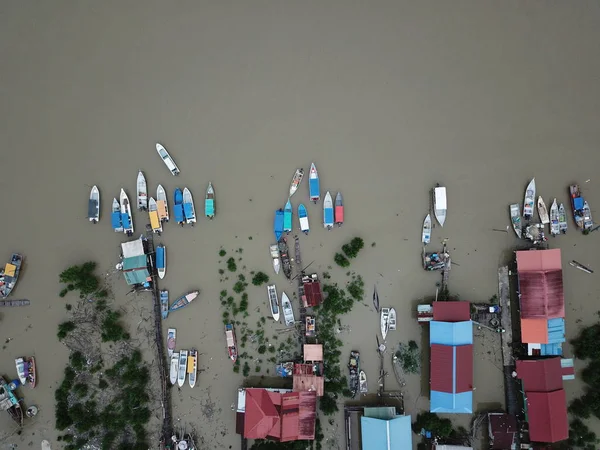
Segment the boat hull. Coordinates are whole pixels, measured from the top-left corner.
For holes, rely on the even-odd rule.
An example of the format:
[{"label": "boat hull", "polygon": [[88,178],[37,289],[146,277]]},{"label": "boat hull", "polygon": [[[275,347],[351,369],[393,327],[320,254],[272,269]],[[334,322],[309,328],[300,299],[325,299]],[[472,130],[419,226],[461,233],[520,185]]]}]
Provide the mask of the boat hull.
[{"label": "boat hull", "polygon": [[176,348],[176,342],[177,332],[175,328],[170,328],[168,329],[167,338],[167,347],[168,355],[169,357],[173,356],[175,348]]},{"label": "boat hull", "polygon": [[273,319],[278,322],[280,318],[279,306],[279,302],[275,285],[267,285],[267,290],[269,305]]},{"label": "boat hull", "polygon": [[193,226],[197,222],[194,204],[192,195],[190,190],[186,187],[183,192],[183,207],[185,219],[186,223]]},{"label": "boat hull", "polygon": [[0,298],[5,299],[10,295],[16,286],[19,278],[20,272],[22,268],[24,257],[20,254],[14,253],[11,257],[10,262],[6,264],[4,268],[3,273],[0,277],[0,280],[2,283],[0,287]]},{"label": "boat hull", "polygon": [[308,234],[310,230],[308,217],[306,207],[302,204],[301,203],[298,207],[298,214],[300,226],[301,231],[306,234]]},{"label": "boat hull", "polygon": [[205,216],[210,219],[213,219],[215,215],[215,199],[214,190],[211,183],[209,182],[205,198]]},{"label": "boat hull", "polygon": [[124,190],[125,189],[121,189],[120,199],[121,213],[121,220],[123,228],[123,232],[128,236],[132,236],[134,232],[134,228],[133,219],[131,211],[131,205],[128,197]]},{"label": "boat hull", "polygon": [[383,339],[385,340],[387,336],[389,328],[389,308],[381,308],[380,326]]},{"label": "boat hull", "polygon": [[283,291],[281,303],[284,314],[285,325],[289,327],[295,324],[295,319],[292,305],[287,295]]},{"label": "boat hull", "polygon": [[339,191],[336,196],[335,205],[334,215],[335,217],[335,223],[339,228],[344,222],[344,210],[342,194]]},{"label": "boat hull", "polygon": [[332,230],[334,223],[334,215],[333,204],[331,196],[328,191],[325,196],[323,204],[324,218],[323,224],[325,229]]},{"label": "boat hull", "polygon": [[178,374],[179,362],[179,353],[177,352],[178,353],[173,353],[170,358],[171,358],[170,363],[170,381],[172,385],[176,385],[177,383]]},{"label": "boat hull", "polygon": [[446,188],[437,186],[434,190],[434,214],[439,224],[443,227],[446,219],[447,207]]},{"label": "boat hull", "polygon": [[236,339],[235,332],[233,324],[226,324],[225,327],[226,342],[229,359],[234,363],[236,362],[238,356]]},{"label": "boat hull", "polygon": [[554,236],[560,234],[559,213],[559,209],[557,203],[555,198],[550,209],[550,227],[551,235]]},{"label": "boat hull", "polygon": [[310,199],[313,203],[317,203],[320,199],[320,182],[318,174],[316,167],[314,163],[311,164],[309,179],[309,191]]},{"label": "boat hull", "polygon": [[540,196],[539,195],[537,203],[538,213],[540,220],[542,224],[549,224],[550,222],[549,213],[548,215],[548,210],[542,197]]},{"label": "boat hull", "polygon": [[140,171],[137,178],[137,209],[141,211],[146,211],[148,208],[148,200],[147,185],[146,180],[144,174]]},{"label": "boat hull", "polygon": [[292,217],[293,213],[292,206],[290,200],[288,200],[285,206],[284,213],[284,218],[283,231],[289,234],[292,230]]},{"label": "boat hull", "polygon": [[290,184],[289,194],[290,198],[297,190],[303,178],[304,174],[304,170],[302,168],[298,169],[297,169],[294,175]]},{"label": "boat hull", "polygon": [[424,220],[423,226],[422,229],[422,243],[426,245],[430,243],[431,237],[431,233],[432,223],[430,214],[428,214]]},{"label": "boat hull", "polygon": [[163,147],[160,143],[156,143],[156,149],[163,162],[167,167],[172,174],[172,175],[176,176],[180,174],[180,171],[177,165],[164,146]]},{"label": "boat hull", "polygon": [[88,220],[94,224],[98,223],[100,216],[100,196],[98,188],[94,185],[91,189],[89,201],[88,206]]},{"label": "boat hull", "polygon": [[159,245],[156,249],[156,265],[158,273],[159,279],[163,279],[166,273],[166,249],[164,245]]},{"label": "boat hull", "polygon": [[512,226],[514,231],[518,238],[522,238],[522,225],[520,211],[520,207],[518,203],[516,204],[511,204],[509,208]]},{"label": "boat hull", "polygon": [[529,220],[533,217],[536,192],[535,178],[533,178],[528,185],[525,191],[523,210],[523,216],[525,220]]},{"label": "boat hull", "polygon": [[274,233],[277,243],[280,240],[284,230],[284,211],[281,209],[279,209],[275,211],[274,225]]},{"label": "boat hull", "polygon": [[169,218],[168,202],[166,192],[162,185],[158,185],[157,190],[157,209],[159,217],[162,222],[169,222]]},{"label": "boat hull", "polygon": [[185,219],[183,203],[183,193],[180,188],[176,188],[174,192],[174,215],[175,219],[178,224],[183,226]]}]

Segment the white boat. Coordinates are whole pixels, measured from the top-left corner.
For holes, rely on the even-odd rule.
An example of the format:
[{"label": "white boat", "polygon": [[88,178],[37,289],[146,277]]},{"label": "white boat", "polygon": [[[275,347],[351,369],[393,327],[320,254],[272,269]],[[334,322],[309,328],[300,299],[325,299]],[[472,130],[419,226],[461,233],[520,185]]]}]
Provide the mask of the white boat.
[{"label": "white boat", "polygon": [[166,192],[162,185],[159,184],[157,188],[157,199],[156,197],[157,204],[157,208],[160,220],[163,222],[169,222],[169,214],[167,197]]},{"label": "white boat", "polygon": [[426,245],[430,243],[431,237],[431,235],[432,223],[430,214],[428,214],[424,220],[422,231],[422,243]]},{"label": "white boat", "polygon": [[294,325],[295,321],[292,305],[288,297],[284,291],[282,294],[281,305],[283,310],[285,323],[286,326],[290,326]]},{"label": "white boat", "polygon": [[163,279],[166,274],[166,248],[162,243],[156,247],[156,266],[159,278]]},{"label": "white boat", "polygon": [[124,189],[121,189],[120,196],[121,218],[123,228],[123,232],[128,236],[132,236],[134,232],[134,228],[133,219],[131,211],[131,207],[129,199]]},{"label": "white boat", "polygon": [[522,237],[522,226],[521,219],[520,208],[518,203],[510,205],[510,212],[511,222],[514,230],[519,239]]},{"label": "white boat", "polygon": [[278,274],[280,270],[281,267],[280,256],[278,245],[270,245],[270,253],[273,263],[273,267],[276,274]]},{"label": "white boat", "polygon": [[179,360],[179,352],[175,352],[171,355],[170,366],[170,381],[172,385],[176,385],[178,376]]},{"label": "white boat", "polygon": [[562,234],[566,234],[568,226],[567,223],[567,218],[565,209],[563,204],[561,203],[559,207],[559,227]]},{"label": "white boat", "polygon": [[389,308],[381,308],[381,312],[380,323],[382,336],[385,341],[389,328]]},{"label": "white boat", "polygon": [[325,195],[323,202],[324,214],[324,227],[330,230],[333,228],[334,222],[334,214],[333,203],[331,195],[329,191]]},{"label": "white boat", "polygon": [[163,230],[162,223],[159,216],[157,203],[153,197],[150,197],[148,204],[148,211],[150,220],[150,224],[152,229],[154,233],[158,234],[160,236]]},{"label": "white boat", "polygon": [[591,230],[594,224],[593,221],[592,217],[591,210],[587,201],[584,202],[583,211],[583,225],[584,231],[587,230]]},{"label": "white boat", "polygon": [[537,205],[538,213],[540,220],[541,224],[546,224],[550,223],[550,219],[549,217],[548,210],[541,196],[538,197]]},{"label": "white boat", "polygon": [[17,371],[18,377],[22,385],[25,385],[27,382],[27,375],[26,364],[24,358],[20,357],[15,359],[15,363]]},{"label": "white boat", "polygon": [[525,191],[523,211],[523,217],[525,220],[529,220],[533,217],[535,200],[536,190],[535,178],[533,178],[528,185]]},{"label": "white boat", "polygon": [[551,206],[550,211],[550,231],[552,236],[556,236],[556,235],[560,234],[559,212],[559,208],[555,198]]},{"label": "white boat", "polygon": [[185,219],[187,224],[191,224],[192,226],[197,222],[195,211],[194,204],[191,192],[186,186],[183,191],[183,201],[184,213]]},{"label": "white boat", "polygon": [[99,190],[95,184],[91,189],[88,207],[88,217],[89,221],[95,224],[99,221],[100,213],[100,197]]},{"label": "white boat", "polygon": [[142,171],[139,171],[137,178],[137,209],[141,211],[146,211],[148,208],[148,200],[147,185],[145,177]]},{"label": "white boat", "polygon": [[278,322],[280,317],[279,304],[277,293],[275,285],[268,285],[267,288],[269,304],[271,311],[273,317],[276,322]]},{"label": "white boat", "polygon": [[276,274],[279,274],[281,267],[281,263],[279,258],[273,258],[273,268]]},{"label": "white boat", "polygon": [[304,171],[301,167],[300,169],[297,169],[294,175],[290,185],[289,193],[289,197],[290,197],[297,191],[298,187],[302,180],[303,179]]},{"label": "white boat", "polygon": [[433,200],[434,204],[434,213],[437,220],[439,224],[443,227],[446,219],[447,209],[447,205],[446,188],[438,186],[439,187],[434,188],[434,196]]},{"label": "white boat", "polygon": [[301,203],[298,207],[298,215],[300,226],[301,231],[306,234],[308,235],[308,234],[310,230],[308,217],[306,207],[302,204]]},{"label": "white boat", "polygon": [[181,350],[179,357],[179,364],[177,382],[178,386],[181,387],[184,385],[186,377],[187,371],[187,364],[188,350]]},{"label": "white boat", "polygon": [[195,388],[194,387],[196,383],[197,369],[197,361],[198,355],[197,350],[193,349],[189,353],[187,361],[187,365],[188,381],[191,388]]},{"label": "white boat", "polygon": [[178,167],[173,159],[168,152],[165,147],[163,147],[160,143],[156,143],[156,149],[159,155],[167,167],[174,176],[179,175],[180,171]]},{"label": "white boat", "polygon": [[361,394],[367,394],[368,390],[367,379],[366,374],[362,369],[359,373],[359,389]]},{"label": "white boat", "polygon": [[396,330],[396,313],[395,308],[391,307],[389,312],[388,325],[388,330],[391,331]]},{"label": "white boat", "polygon": [[177,332],[175,328],[170,328],[168,329],[167,340],[167,346],[168,356],[171,357],[174,353],[174,351],[176,347],[176,340]]}]

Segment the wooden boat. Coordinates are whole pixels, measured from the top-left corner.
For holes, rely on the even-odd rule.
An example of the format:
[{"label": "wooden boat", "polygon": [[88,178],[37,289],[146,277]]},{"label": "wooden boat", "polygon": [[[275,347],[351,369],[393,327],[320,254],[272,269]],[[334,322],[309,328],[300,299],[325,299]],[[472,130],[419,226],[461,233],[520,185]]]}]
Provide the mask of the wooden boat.
[{"label": "wooden boat", "polygon": [[389,308],[381,308],[381,316],[380,320],[381,332],[383,338],[385,341],[388,332],[389,330],[389,312],[390,312]]},{"label": "wooden boat", "polygon": [[302,265],[302,259],[300,245],[300,241],[298,236],[297,235],[294,237],[295,241],[295,261],[297,265]]},{"label": "wooden boat", "polygon": [[158,273],[159,279],[163,279],[166,273],[166,250],[165,245],[161,244],[156,247],[156,265]]},{"label": "wooden boat", "polygon": [[551,206],[550,211],[550,231],[552,236],[556,236],[556,235],[560,234],[559,214],[558,207],[557,203],[555,198]]},{"label": "wooden boat", "polygon": [[186,306],[190,303],[199,295],[199,291],[197,290],[184,295],[183,295],[173,302],[170,307],[169,312],[173,312],[174,311],[182,308]]},{"label": "wooden boat", "polygon": [[368,390],[367,379],[366,374],[362,369],[359,373],[359,385],[360,393],[363,394],[367,394]]},{"label": "wooden boat", "polygon": [[159,155],[167,167],[174,176],[179,175],[180,171],[178,167],[173,159],[168,152],[165,147],[163,147],[160,143],[156,143],[156,149]]},{"label": "wooden boat", "polygon": [[172,385],[176,385],[178,376],[179,360],[179,352],[173,352],[170,356],[170,381]]},{"label": "wooden boat", "polygon": [[586,231],[590,230],[593,226],[593,221],[592,219],[591,210],[587,201],[586,202],[585,200],[583,209],[584,217],[584,231]]},{"label": "wooden boat", "polygon": [[205,198],[205,216],[210,219],[213,219],[215,215],[215,194],[214,189],[211,182],[209,182],[206,193]]},{"label": "wooden boat", "polygon": [[37,379],[37,373],[36,368],[35,357],[31,356],[32,357],[26,358],[27,368],[27,381],[29,385],[32,389],[36,387]]},{"label": "wooden boat", "polygon": [[13,253],[9,262],[5,264],[4,269],[0,269],[0,298],[5,299],[9,296],[14,289],[18,281],[19,275],[23,264],[24,258],[21,254]]},{"label": "wooden boat", "polygon": [[176,347],[176,342],[177,332],[175,328],[170,328],[168,329],[167,340],[167,346],[168,356],[171,357],[174,353],[174,351]]},{"label": "wooden boat", "polygon": [[161,290],[160,293],[161,313],[162,319],[167,319],[169,311],[169,294],[168,290]]},{"label": "wooden boat", "polygon": [[146,211],[148,208],[148,198],[147,185],[145,177],[142,171],[139,171],[137,178],[137,209],[141,211]]},{"label": "wooden boat", "polygon": [[290,185],[289,194],[290,197],[296,192],[303,178],[304,172],[305,171],[301,168],[297,169],[293,177]]},{"label": "wooden boat", "polygon": [[267,287],[268,299],[271,312],[274,320],[278,322],[280,318],[279,303],[276,289],[276,285],[268,285]]},{"label": "wooden boat", "polygon": [[188,381],[191,388],[194,388],[196,383],[197,369],[197,363],[198,355],[197,350],[193,349],[189,351],[187,363],[187,367]]},{"label": "wooden boat", "polygon": [[278,245],[271,245],[270,248],[270,252],[272,259],[273,268],[276,274],[278,274],[280,270],[281,265],[280,262]]},{"label": "wooden boat", "polygon": [[123,232],[128,236],[132,236],[134,231],[133,218],[131,212],[131,206],[127,195],[123,188],[121,189],[120,196],[121,216],[121,220],[123,228]]},{"label": "wooden boat", "polygon": [[289,234],[291,232],[292,228],[292,219],[293,211],[290,199],[288,197],[288,201],[286,203],[284,210],[284,220],[283,231]]},{"label": "wooden boat", "polygon": [[400,387],[405,387],[406,383],[403,377],[403,371],[400,358],[398,357],[402,354],[398,351],[397,351],[393,353],[392,358],[392,365],[395,377]]},{"label": "wooden boat", "polygon": [[564,205],[561,203],[559,207],[559,227],[560,231],[562,234],[566,234],[568,226],[567,225],[567,220],[566,211]]},{"label": "wooden boat", "polygon": [[310,231],[308,217],[306,207],[302,204],[301,203],[298,207],[298,216],[300,224],[300,228],[303,233],[307,235],[309,234],[309,229]]},{"label": "wooden boat", "polygon": [[14,307],[29,306],[30,304],[30,300],[26,299],[21,299],[19,300],[4,300],[0,301],[0,307]]},{"label": "wooden boat", "polygon": [[281,305],[283,310],[285,323],[286,326],[290,326],[294,325],[295,321],[292,305],[288,297],[284,291],[282,294]]},{"label": "wooden boat", "polygon": [[330,192],[328,191],[325,196],[323,203],[324,215],[324,227],[329,230],[333,229],[334,221],[334,212],[332,198]]},{"label": "wooden boat", "polygon": [[183,205],[185,218],[187,224],[194,226],[197,220],[196,217],[193,199],[190,191],[186,186],[183,191]]},{"label": "wooden boat", "polygon": [[289,255],[289,250],[286,237],[284,237],[279,241],[278,246],[284,274],[289,280],[291,277],[292,268]]},{"label": "wooden boat", "polygon": [[335,218],[335,223],[339,228],[344,222],[344,210],[342,194],[339,192],[336,194],[334,214]]},{"label": "wooden boat", "polygon": [[423,223],[422,232],[422,243],[426,245],[430,243],[431,237],[432,222],[430,213],[425,218]]},{"label": "wooden boat", "polygon": [[586,273],[590,274],[594,273],[594,271],[586,266],[574,260],[573,260],[569,262],[570,265]]},{"label": "wooden boat", "polygon": [[376,286],[374,286],[373,299],[373,304],[376,311],[378,314],[380,311],[380,306],[378,294],[376,288]]},{"label": "wooden boat", "polygon": [[0,376],[0,409],[8,412],[11,417],[19,426],[23,426],[24,415],[19,401],[13,392],[11,388],[4,378]]},{"label": "wooden boat", "polygon": [[231,323],[225,325],[226,344],[227,344],[229,358],[235,363],[237,359],[238,355],[236,339],[234,325]]},{"label": "wooden boat", "polygon": [[100,197],[99,190],[95,184],[91,189],[88,205],[88,217],[89,221],[95,224],[99,221],[100,213]]},{"label": "wooden boat", "polygon": [[534,211],[534,205],[535,201],[536,189],[535,178],[533,178],[528,185],[525,191],[523,211],[523,218],[528,221],[532,219]]},{"label": "wooden boat", "polygon": [[309,316],[307,315],[305,319],[305,324],[306,328],[305,335],[307,337],[312,337],[316,336],[316,320],[315,316]]},{"label": "wooden boat", "polygon": [[123,232],[123,228],[121,216],[121,208],[119,203],[117,199],[113,198],[111,214],[111,224],[115,232]]},{"label": "wooden boat", "polygon": [[183,193],[179,187],[174,190],[174,216],[177,223],[182,226],[185,224],[185,218],[183,202]]},{"label": "wooden boat", "polygon": [[438,186],[434,188],[434,196],[433,200],[434,208],[434,214],[439,224],[443,227],[446,219],[447,207],[446,188]]},{"label": "wooden boat", "polygon": [[388,326],[389,331],[397,330],[396,329],[396,313],[395,308],[391,307],[389,311]]},{"label": "wooden boat", "polygon": [[181,350],[179,357],[179,365],[178,372],[177,383],[179,387],[183,387],[186,378],[187,370],[187,364],[188,350]]},{"label": "wooden boat", "polygon": [[274,226],[274,232],[276,239],[277,243],[280,240],[284,230],[284,211],[280,208],[275,211]]},{"label": "wooden boat", "polygon": [[20,381],[23,386],[27,383],[27,370],[26,366],[25,359],[21,357],[15,359],[15,363],[18,377]]},{"label": "wooden boat", "polygon": [[538,213],[541,223],[545,225],[550,223],[550,219],[549,217],[548,210],[542,197],[540,195],[538,198],[537,205]]},{"label": "wooden boat", "polygon": [[349,385],[351,393],[351,397],[354,398],[359,391],[359,383],[360,361],[360,352],[352,350],[350,356],[348,365],[349,373]]},{"label": "wooden boat", "polygon": [[152,196],[148,202],[148,207],[150,222],[151,227],[154,233],[158,234],[160,236],[163,230],[162,223],[159,216],[157,202]]},{"label": "wooden boat", "polygon": [[159,184],[157,188],[157,195],[156,199],[157,207],[158,214],[161,222],[169,222],[169,214],[167,197],[166,192],[162,185]]},{"label": "wooden boat", "polygon": [[520,207],[518,203],[510,205],[510,212],[511,222],[514,230],[518,238],[522,238],[522,224],[521,220]]},{"label": "wooden boat", "polygon": [[312,163],[310,168],[309,177],[309,189],[310,201],[316,204],[320,198],[320,183],[318,173],[316,167],[314,163]]}]

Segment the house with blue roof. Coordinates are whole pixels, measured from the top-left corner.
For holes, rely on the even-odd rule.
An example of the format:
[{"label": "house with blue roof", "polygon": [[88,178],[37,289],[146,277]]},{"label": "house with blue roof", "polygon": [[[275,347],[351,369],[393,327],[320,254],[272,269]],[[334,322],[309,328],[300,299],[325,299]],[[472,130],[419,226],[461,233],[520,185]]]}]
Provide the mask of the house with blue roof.
[{"label": "house with blue roof", "polygon": [[[362,450],[399,450],[412,449],[412,440],[411,417],[404,415],[396,415],[393,408],[382,407],[384,408],[364,408],[364,414],[361,419]],[[387,411],[394,411],[388,415]]]}]

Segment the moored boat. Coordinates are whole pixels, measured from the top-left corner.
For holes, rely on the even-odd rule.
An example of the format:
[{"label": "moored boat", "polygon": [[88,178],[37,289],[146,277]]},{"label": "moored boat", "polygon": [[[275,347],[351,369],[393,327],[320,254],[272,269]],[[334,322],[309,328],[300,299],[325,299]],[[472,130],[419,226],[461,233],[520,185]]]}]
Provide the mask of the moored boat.
[{"label": "moored boat", "polygon": [[284,291],[282,294],[281,305],[283,310],[285,323],[286,326],[290,326],[294,325],[295,321],[292,305],[288,297]]},{"label": "moored boat", "polygon": [[121,208],[119,202],[116,198],[113,198],[112,207],[111,220],[111,224],[115,232],[123,232],[123,228],[121,216]]},{"label": "moored boat", "polygon": [[530,182],[526,188],[524,197],[523,214],[523,218],[528,221],[532,219],[534,211],[534,207],[536,191],[535,177]]},{"label": "moored boat", "polygon": [[390,312],[389,308],[381,308],[381,314],[380,321],[381,333],[384,340],[385,340],[389,329],[389,312]]},{"label": "moored boat", "polygon": [[529,225],[525,229],[525,238],[537,245],[543,242],[547,241],[544,230],[545,226],[540,223],[534,223]]},{"label": "moored boat", "polygon": [[159,143],[156,143],[156,149],[159,155],[167,167],[174,176],[179,175],[180,171],[178,167],[175,162],[166,149],[166,148]]},{"label": "moored boat", "polygon": [[31,356],[32,357],[26,358],[27,368],[27,381],[29,385],[31,388],[35,388],[37,380],[37,373],[36,368],[35,357]]},{"label": "moored boat", "polygon": [[376,286],[374,286],[373,299],[373,304],[375,309],[378,314],[380,310],[380,306],[378,294],[376,288]]},{"label": "moored boat", "polygon": [[176,385],[178,376],[179,360],[179,352],[173,352],[170,356],[170,381],[172,385]]},{"label": "moored boat", "polygon": [[298,187],[301,182],[303,178],[304,173],[304,169],[300,168],[301,169],[297,169],[293,177],[290,185],[289,194],[290,197],[297,191]]},{"label": "moored boat", "polygon": [[520,207],[518,203],[510,205],[510,214],[512,226],[518,238],[522,238],[522,224],[521,220]]},{"label": "moored boat", "polygon": [[288,201],[286,203],[284,210],[284,220],[283,231],[289,234],[291,232],[292,228],[292,219],[293,211],[290,199],[288,197]]},{"label": "moored boat", "polygon": [[298,207],[298,216],[300,224],[300,228],[303,233],[307,235],[308,235],[310,229],[306,207],[302,204],[301,203]]},{"label": "moored boat", "polygon": [[302,258],[301,253],[300,242],[299,238],[296,234],[294,237],[295,241],[295,261],[297,265],[302,265]]},{"label": "moored boat", "polygon": [[391,331],[396,330],[396,313],[395,308],[391,307],[389,311],[388,326],[388,330]]},{"label": "moored boat", "polygon": [[432,222],[430,213],[425,218],[423,223],[422,232],[422,243],[426,245],[430,243],[431,237]]},{"label": "moored boat", "polygon": [[447,211],[447,207],[446,188],[438,185],[438,186],[434,188],[434,196],[433,200],[434,208],[434,214],[439,224],[443,227],[446,219]]},{"label": "moored boat", "polygon": [[187,370],[187,364],[188,350],[181,350],[179,357],[179,365],[178,372],[177,383],[179,387],[183,387],[186,378]]},{"label": "moored boat", "polygon": [[330,230],[333,228],[334,222],[334,212],[332,198],[330,192],[328,191],[325,196],[323,203],[324,219],[324,227]]},{"label": "moored boat", "polygon": [[278,246],[284,274],[289,280],[291,277],[292,268],[289,255],[289,250],[287,242],[287,238],[284,237],[279,241]]},{"label": "moored boat", "polygon": [[18,376],[20,381],[23,386],[27,384],[30,388],[34,388],[36,385],[36,370],[35,359],[32,355],[32,357],[20,357],[15,359],[15,363]]},{"label": "moored boat", "polygon": [[166,192],[162,185],[159,184],[157,188],[157,195],[156,199],[157,207],[158,214],[161,222],[169,222],[169,214],[167,197]]},{"label": "moored boat", "polygon": [[368,390],[367,379],[366,374],[362,369],[359,373],[359,379],[360,393],[363,394],[367,394]]},{"label": "moored boat", "polygon": [[168,329],[167,338],[167,349],[169,357],[173,355],[176,347],[176,342],[177,332],[175,328],[170,328]]},{"label": "moored boat", "polygon": [[278,274],[280,270],[281,265],[280,264],[279,252],[278,245],[271,245],[270,248],[270,252],[272,260],[273,267],[276,274]]},{"label": "moored boat", "polygon": [[583,212],[585,202],[581,194],[579,186],[575,184],[569,187],[571,202],[575,224],[582,232],[584,229],[584,210]]},{"label": "moored boat", "polygon": [[137,209],[141,211],[146,211],[148,208],[148,200],[147,185],[145,177],[142,171],[139,171],[137,178]]},{"label": "moored boat", "polygon": [[163,279],[166,273],[166,250],[165,245],[161,244],[156,247],[156,265],[158,273],[159,279]]},{"label": "moored boat", "polygon": [[186,186],[183,191],[183,204],[185,219],[187,224],[194,226],[197,220],[196,217],[193,199],[191,192]]},{"label": "moored boat", "polygon": [[183,295],[173,302],[170,307],[169,312],[172,312],[186,306],[190,303],[198,296],[199,292],[200,291],[196,290]]},{"label": "moored boat", "polygon": [[99,221],[100,213],[100,197],[99,190],[95,184],[91,189],[88,205],[88,217],[89,221],[95,224]]},{"label": "moored boat", "polygon": [[193,349],[189,351],[187,363],[187,367],[188,381],[191,388],[194,388],[196,383],[197,369],[197,364],[198,354],[197,350]]},{"label": "moored boat", "polygon": [[182,226],[185,224],[185,218],[183,202],[183,193],[179,187],[174,190],[174,206],[173,208],[174,212],[174,216],[177,223]]},{"label": "moored boat", "polygon": [[592,219],[591,210],[587,201],[586,202],[585,200],[583,209],[584,217],[584,231],[589,231],[593,226],[593,221]]},{"label": "moored boat", "polygon": [[15,363],[18,377],[20,381],[23,386],[27,383],[27,371],[25,359],[21,357],[15,359]]},{"label": "moored boat", "polygon": [[210,219],[213,219],[215,215],[215,194],[214,189],[211,182],[209,182],[205,196],[205,216]]},{"label": "moored boat", "polygon": [[551,206],[550,211],[550,231],[552,236],[556,236],[556,235],[560,234],[559,213],[559,209],[555,198]]},{"label": "moored boat", "polygon": [[225,325],[226,345],[227,345],[228,353],[229,358],[235,363],[238,357],[237,346],[234,327],[235,326],[231,323]]},{"label": "moored boat", "polygon": [[0,375],[0,409],[8,412],[11,417],[19,426],[23,426],[24,414],[18,399],[13,392],[11,388],[4,378]]},{"label": "moored boat", "polygon": [[334,209],[335,215],[334,213],[335,219],[335,223],[339,228],[344,222],[344,212],[343,199],[342,195],[339,191],[336,195],[335,202],[335,211]]},{"label": "moored boat", "polygon": [[360,352],[352,350],[350,356],[348,365],[349,373],[349,385],[351,393],[351,397],[354,398],[359,391],[359,383],[360,361]]},{"label": "moored boat", "polygon": [[168,290],[161,290],[160,293],[161,313],[162,319],[167,319],[169,311],[169,294]]},{"label": "moored boat", "polygon": [[310,201],[316,204],[320,198],[320,182],[317,170],[315,164],[311,163],[310,171],[309,176],[309,189]]},{"label": "moored boat", "polygon": [[157,203],[153,197],[150,197],[148,204],[148,211],[150,220],[150,224],[152,229],[154,233],[158,234],[160,236],[163,230],[162,223],[159,216]]},{"label": "moored boat", "polygon": [[11,294],[17,283],[24,259],[22,255],[17,253],[13,253],[9,262],[5,264],[4,269],[0,269],[0,298],[5,299]]},{"label": "moored boat", "polygon": [[268,299],[271,312],[274,320],[278,322],[280,318],[279,306],[279,302],[275,285],[268,285],[267,287]]},{"label": "moored boat", "polygon": [[549,217],[548,210],[542,197],[543,196],[539,196],[538,198],[537,205],[538,213],[540,220],[541,223],[545,225],[546,224],[550,223],[550,219]]},{"label": "moored boat", "polygon": [[280,208],[275,211],[274,224],[274,232],[276,239],[277,243],[280,240],[284,230],[284,211]]},{"label": "moored boat", "polygon": [[568,226],[567,224],[567,220],[566,211],[564,205],[561,203],[559,207],[559,227],[560,231],[562,234],[566,234]]},{"label": "moored boat", "polygon": [[121,216],[121,220],[123,228],[123,232],[128,236],[132,236],[134,231],[133,218],[131,212],[131,206],[127,195],[123,188],[121,189],[120,196]]}]

